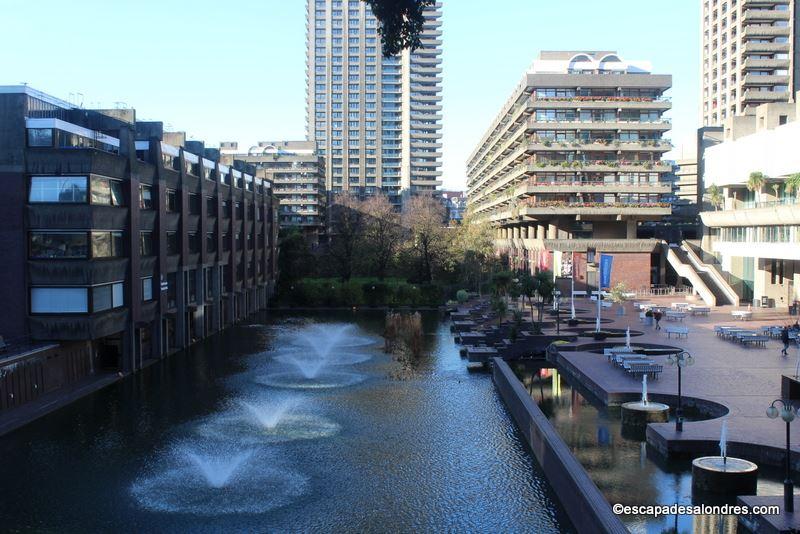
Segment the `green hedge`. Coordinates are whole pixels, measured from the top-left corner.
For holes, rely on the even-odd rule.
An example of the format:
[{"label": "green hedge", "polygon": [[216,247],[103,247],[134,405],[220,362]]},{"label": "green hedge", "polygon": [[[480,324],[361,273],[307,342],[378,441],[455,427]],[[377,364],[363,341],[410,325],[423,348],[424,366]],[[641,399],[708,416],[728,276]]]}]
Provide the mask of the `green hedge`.
[{"label": "green hedge", "polygon": [[343,307],[366,306],[383,306],[398,307],[402,306],[421,307],[434,307],[442,305],[445,299],[445,290],[436,284],[413,284],[402,280],[388,279],[381,281],[370,279],[355,279],[345,282],[335,279],[304,279],[295,281],[279,287],[277,298],[278,305],[306,307]]}]

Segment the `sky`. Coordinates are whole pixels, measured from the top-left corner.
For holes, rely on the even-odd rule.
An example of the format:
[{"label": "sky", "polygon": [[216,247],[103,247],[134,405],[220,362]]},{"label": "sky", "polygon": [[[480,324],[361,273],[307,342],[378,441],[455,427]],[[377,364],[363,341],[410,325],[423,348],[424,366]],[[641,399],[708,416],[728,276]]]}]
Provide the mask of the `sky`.
[{"label": "sky", "polygon": [[[260,141],[305,139],[305,0],[147,0],[125,1],[93,0],[0,0],[4,31],[0,32],[0,85],[27,84],[45,93],[89,107],[135,107],[138,119],[163,121],[169,129],[186,131],[190,138],[206,141],[206,146],[217,146],[220,141],[237,141],[244,150]],[[632,0],[443,0],[443,180],[445,189],[465,189],[465,162],[540,50],[616,50],[623,59],[651,60],[655,74],[673,74],[672,109],[673,130],[667,134],[677,147],[667,158],[679,158],[695,144],[692,138],[699,124],[699,0],[674,0],[668,3]]]}]

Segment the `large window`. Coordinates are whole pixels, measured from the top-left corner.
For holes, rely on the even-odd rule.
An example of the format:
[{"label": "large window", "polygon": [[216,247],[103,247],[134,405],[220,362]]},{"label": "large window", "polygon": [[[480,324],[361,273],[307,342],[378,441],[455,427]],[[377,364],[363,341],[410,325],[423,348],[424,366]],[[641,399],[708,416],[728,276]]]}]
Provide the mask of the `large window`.
[{"label": "large window", "polygon": [[92,250],[92,256],[95,258],[124,257],[123,232],[91,232]]},{"label": "large window", "polygon": [[49,128],[30,128],[27,130],[28,138],[28,147],[52,147],[54,138],[53,133],[53,129]]},{"label": "large window", "polygon": [[123,289],[124,285],[120,282],[92,287],[92,308],[93,312],[99,312],[114,308],[120,307],[124,305]]},{"label": "large window", "polygon": [[153,209],[154,205],[152,195],[152,187],[147,185],[142,184],[140,187],[140,209]]},{"label": "large window", "polygon": [[88,312],[88,289],[84,287],[32,287],[30,290],[30,297],[31,313],[37,314],[56,313],[84,313]]},{"label": "large window", "polygon": [[141,279],[142,285],[142,301],[149,301],[153,300],[153,277],[145,277]]},{"label": "large window", "polygon": [[173,255],[179,254],[179,250],[178,237],[176,232],[166,232],[166,244],[167,254]]},{"label": "large window", "polygon": [[34,203],[83,203],[87,202],[87,176],[35,176],[31,178],[31,185],[29,197],[29,202]]},{"label": "large window", "polygon": [[124,205],[124,198],[122,188],[122,182],[101,177],[92,177],[91,188],[91,202],[94,204],[120,206]]},{"label": "large window", "polygon": [[88,241],[86,232],[31,232],[30,236],[29,257],[33,259],[57,259],[86,258],[88,255]]},{"label": "large window", "polygon": [[140,255],[144,257],[147,256],[151,256],[155,255],[154,251],[154,247],[153,232],[140,232]]},{"label": "large window", "polygon": [[174,190],[166,190],[166,211],[170,212],[174,212],[178,211],[177,196],[177,192]]}]

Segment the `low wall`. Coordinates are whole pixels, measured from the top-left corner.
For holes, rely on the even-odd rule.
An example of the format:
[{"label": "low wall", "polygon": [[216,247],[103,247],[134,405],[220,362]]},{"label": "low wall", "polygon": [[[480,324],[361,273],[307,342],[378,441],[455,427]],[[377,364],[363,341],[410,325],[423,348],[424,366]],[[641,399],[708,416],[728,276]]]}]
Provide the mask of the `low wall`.
[{"label": "low wall", "polygon": [[611,533],[627,533],[628,531],[618,517],[613,513],[609,504],[542,412],[527,392],[506,362],[496,357],[493,361],[493,381],[509,412],[527,441],[561,503],[567,512],[577,532],[584,533],[606,532]]}]

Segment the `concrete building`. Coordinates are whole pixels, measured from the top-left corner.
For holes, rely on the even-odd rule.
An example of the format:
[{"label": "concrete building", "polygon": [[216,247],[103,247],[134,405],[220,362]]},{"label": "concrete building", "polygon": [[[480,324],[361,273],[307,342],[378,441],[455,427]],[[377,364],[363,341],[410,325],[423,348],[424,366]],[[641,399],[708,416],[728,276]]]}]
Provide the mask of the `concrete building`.
[{"label": "concrete building", "polygon": [[363,196],[382,191],[399,209],[403,195],[424,191],[434,191],[441,183],[441,6],[439,1],[425,11],[426,20],[421,37],[422,47],[414,52],[405,51],[398,57],[384,58],[377,30],[378,23],[369,6],[361,0],[307,0],[307,139],[316,141],[320,154],[326,158],[326,188],[333,192],[348,191]]},{"label": "concrete building", "polygon": [[[713,184],[722,190],[721,205],[702,212],[701,217],[706,228],[702,244],[703,250],[716,257],[742,301],[786,308],[800,297],[800,208],[797,189],[787,188],[787,177],[800,172],[800,153],[797,148],[800,137],[800,111],[795,104],[776,103],[757,106],[753,114],[729,118],[724,122],[723,142],[703,150],[704,172],[703,179],[706,189],[706,204],[711,205],[708,190]],[[762,172],[767,178],[761,190],[748,190],[747,183],[752,172]]]},{"label": "concrete building", "polygon": [[466,194],[462,191],[441,191],[440,198],[446,210],[446,219],[449,225],[456,225],[462,223],[464,212],[466,208]]},{"label": "concrete building", "polygon": [[[0,247],[4,251],[0,277],[4,304],[0,310],[0,334],[10,346],[9,351],[22,354],[12,368],[3,368],[4,387],[29,387],[28,391],[4,391],[2,408],[10,398],[24,401],[105,371],[128,373],[207,336],[267,306],[276,274],[277,211],[268,182],[254,176],[251,168],[220,165],[217,150],[206,149],[202,142],[185,140],[185,134],[164,132],[161,122],[139,122],[133,109],[103,111],[83,109],[25,86],[1,86],[0,91],[0,176],[5,192],[0,203]],[[44,357],[31,348],[44,343],[54,352]]]},{"label": "concrete building", "polygon": [[279,202],[279,224],[281,228],[297,227],[313,240],[317,241],[326,231],[326,217],[327,195],[325,185],[325,159],[317,153],[316,144],[312,141],[279,141],[275,142],[260,142],[245,153],[239,153],[237,142],[224,142],[226,147],[222,155],[222,161],[231,164],[235,161],[241,161],[256,167],[256,175],[272,184],[273,195]]},{"label": "concrete building", "polygon": [[614,52],[561,51],[540,53],[468,160],[467,202],[476,213],[496,225],[498,252],[508,254],[513,268],[533,270],[548,268],[564,274],[573,273],[573,257],[576,287],[596,286],[599,252],[615,255],[614,282],[624,280],[632,289],[647,288],[663,279],[664,268],[658,240],[637,238],[639,223],[671,215],[670,203],[662,198],[672,193],[672,185],[663,178],[672,168],[660,158],[672,145],[662,137],[671,124],[663,115],[672,106],[664,94],[671,86],[671,75],[652,74],[649,62],[624,60]]},{"label": "concrete building", "polygon": [[750,113],[761,103],[791,102],[797,89],[800,76],[800,45],[795,29],[800,21],[797,0],[702,0],[700,4],[702,45],[701,70],[701,125],[714,126],[735,115]]}]

